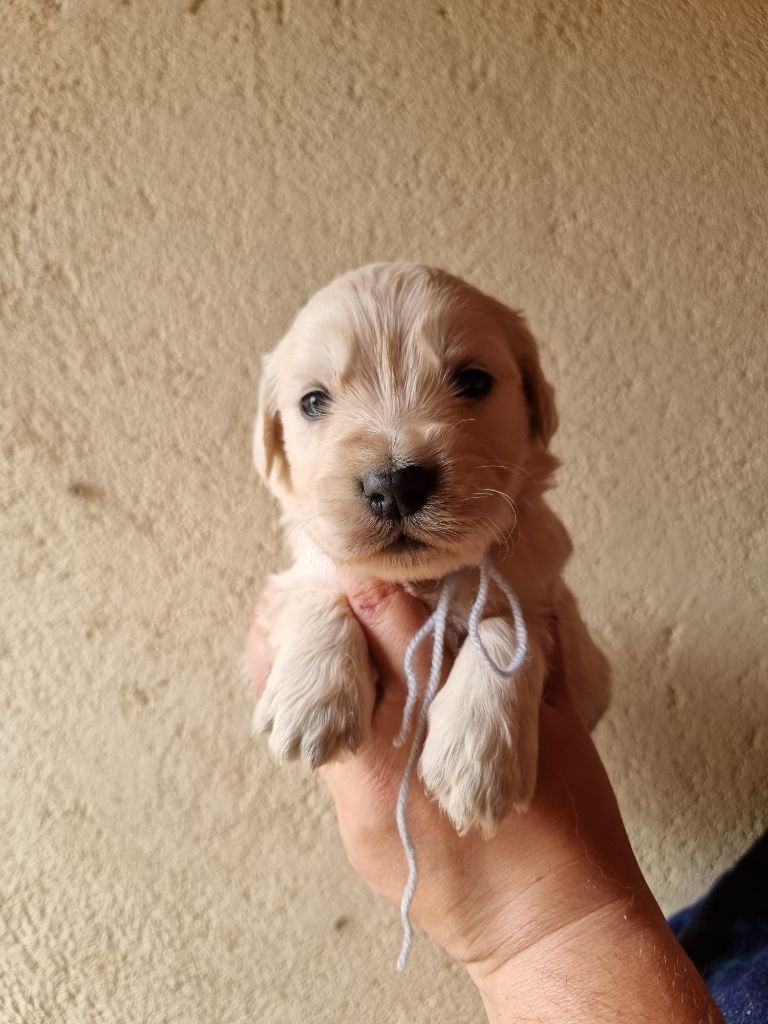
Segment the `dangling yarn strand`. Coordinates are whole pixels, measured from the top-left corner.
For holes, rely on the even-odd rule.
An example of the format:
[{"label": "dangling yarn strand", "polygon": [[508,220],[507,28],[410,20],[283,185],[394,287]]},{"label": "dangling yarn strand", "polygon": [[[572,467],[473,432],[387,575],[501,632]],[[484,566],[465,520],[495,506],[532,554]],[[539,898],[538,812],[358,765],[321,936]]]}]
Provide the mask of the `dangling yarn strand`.
[{"label": "dangling yarn strand", "polygon": [[[396,967],[398,971],[404,970],[413,941],[413,928],[410,919],[410,908],[418,881],[418,867],[414,845],[407,824],[407,803],[414,772],[424,739],[429,709],[440,683],[447,619],[458,582],[459,572],[445,578],[435,610],[409,643],[404,660],[404,666],[408,690],[400,732],[393,743],[402,747],[410,733],[413,714],[419,696],[419,687],[414,664],[416,652],[425,639],[432,634],[433,644],[430,674],[424,693],[408,758],[397,800],[396,815],[398,829],[408,864],[408,877],[401,901],[401,916],[403,927],[403,943]],[[495,569],[484,562],[479,568],[480,578],[477,596],[471,610],[468,622],[468,633],[481,658],[493,672],[507,679],[515,674],[527,656],[528,644],[527,632],[518,600],[511,587]],[[480,636],[480,622],[488,599],[489,581],[493,581],[507,599],[514,618],[516,648],[507,666],[498,666],[488,652]]]},{"label": "dangling yarn strand", "polygon": [[404,934],[401,952],[396,965],[399,972],[405,967],[413,939],[413,930],[409,913],[418,880],[418,868],[415,849],[407,824],[406,807],[415,767],[421,748],[425,731],[429,707],[439,687],[444,649],[444,641],[449,607],[459,579],[453,574],[444,581],[436,609],[410,643],[405,656],[405,669],[408,688],[408,694],[401,731],[395,741],[395,745],[402,745],[408,733],[415,703],[418,698],[418,683],[413,662],[417,649],[430,633],[434,634],[430,675],[424,694],[409,755],[397,799],[396,816],[398,829],[408,862],[408,877],[401,901],[401,916]]}]

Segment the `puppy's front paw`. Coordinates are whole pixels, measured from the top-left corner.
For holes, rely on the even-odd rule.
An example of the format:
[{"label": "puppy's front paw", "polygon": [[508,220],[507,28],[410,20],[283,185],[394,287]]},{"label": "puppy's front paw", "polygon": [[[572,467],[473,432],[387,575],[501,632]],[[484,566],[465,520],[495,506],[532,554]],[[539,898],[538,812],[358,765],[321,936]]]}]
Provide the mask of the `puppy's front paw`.
[{"label": "puppy's front paw", "polygon": [[277,655],[264,693],[257,705],[253,720],[254,732],[269,733],[269,750],[278,762],[300,757],[313,769],[357,750],[368,729],[371,717],[374,691],[371,679],[366,649],[364,657],[355,658],[351,651],[341,656],[328,654],[323,658],[312,658],[292,652]]},{"label": "puppy's front paw", "polygon": [[475,826],[490,836],[512,806],[519,810],[525,809],[533,795],[536,781],[538,736],[536,716],[506,715],[501,711],[481,702],[460,705],[452,696],[447,685],[435,698],[429,713],[429,730],[419,765],[419,771],[426,789],[450,818],[460,835]]}]

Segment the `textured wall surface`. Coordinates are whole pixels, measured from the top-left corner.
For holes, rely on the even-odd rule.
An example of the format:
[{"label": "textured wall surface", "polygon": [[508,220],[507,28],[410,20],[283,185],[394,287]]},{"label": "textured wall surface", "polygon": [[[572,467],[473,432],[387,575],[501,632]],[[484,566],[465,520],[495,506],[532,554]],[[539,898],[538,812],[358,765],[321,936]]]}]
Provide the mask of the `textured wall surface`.
[{"label": "textured wall surface", "polygon": [[397,914],[366,891],[347,867],[325,791],[299,768],[278,771],[248,733],[252,702],[237,672],[248,615],[264,572],[281,560],[274,510],[250,469],[249,436],[260,359],[307,295],[338,271],[369,260],[408,257],[442,265],[527,311],[558,394],[562,426],[555,445],[564,462],[555,499],[577,542],[570,577],[616,668],[616,701],[597,734],[643,867],[667,911],[696,895],[767,823],[766,593],[768,100],[765,5],[753,1],[523,0],[512,2],[313,0],[6,0],[0,7],[1,685],[0,1018],[10,1022],[444,1021],[479,1019],[481,1007],[462,976],[422,937],[404,977],[391,970],[400,939]]}]

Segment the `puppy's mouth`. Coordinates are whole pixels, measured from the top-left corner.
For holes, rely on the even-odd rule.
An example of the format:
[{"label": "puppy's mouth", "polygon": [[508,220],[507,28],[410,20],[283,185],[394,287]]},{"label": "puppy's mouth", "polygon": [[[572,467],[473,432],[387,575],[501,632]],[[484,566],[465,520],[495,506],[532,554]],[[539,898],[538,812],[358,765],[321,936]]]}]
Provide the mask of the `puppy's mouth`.
[{"label": "puppy's mouth", "polygon": [[379,550],[381,554],[391,555],[410,554],[428,549],[430,545],[423,541],[412,537],[404,532],[400,532],[394,539],[390,541]]}]

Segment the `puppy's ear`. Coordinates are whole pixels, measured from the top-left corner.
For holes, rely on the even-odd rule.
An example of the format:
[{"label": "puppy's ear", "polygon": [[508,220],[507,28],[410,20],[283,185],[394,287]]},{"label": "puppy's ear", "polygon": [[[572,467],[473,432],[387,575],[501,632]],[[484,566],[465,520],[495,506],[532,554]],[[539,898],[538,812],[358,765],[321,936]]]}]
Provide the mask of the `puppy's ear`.
[{"label": "puppy's ear", "polygon": [[535,351],[531,354],[525,354],[518,357],[518,363],[522,379],[522,385],[529,411],[529,421],[532,436],[537,437],[547,446],[557,429],[558,420],[554,397],[554,389],[546,380],[543,375],[537,353]]},{"label": "puppy's ear", "polygon": [[546,448],[557,429],[558,420],[554,397],[554,390],[544,377],[541,367],[536,343],[523,317],[512,310],[506,310],[504,320],[505,329],[509,338],[521,374],[523,390],[529,413],[529,421],[531,436],[540,440]]},{"label": "puppy's ear", "polygon": [[289,486],[289,469],[284,444],[282,423],[277,404],[277,381],[273,357],[269,356],[264,359],[259,395],[259,403],[254,426],[253,445],[253,455],[255,467],[264,481],[275,491]]}]

